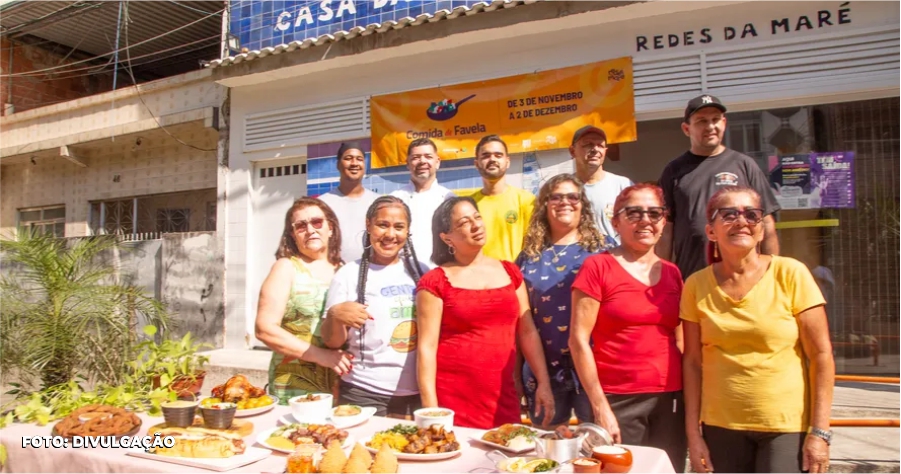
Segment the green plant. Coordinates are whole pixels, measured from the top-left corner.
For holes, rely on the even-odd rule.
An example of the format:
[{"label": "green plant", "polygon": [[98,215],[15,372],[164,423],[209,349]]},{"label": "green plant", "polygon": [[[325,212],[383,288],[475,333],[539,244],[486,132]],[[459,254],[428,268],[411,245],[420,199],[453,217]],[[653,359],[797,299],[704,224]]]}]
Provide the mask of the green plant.
[{"label": "green plant", "polygon": [[197,353],[201,350],[213,346],[206,343],[197,343],[189,331],[179,340],[164,339],[158,344],[154,339],[158,330],[153,326],[144,326],[143,331],[150,339],[142,342],[137,346],[138,354],[136,360],[130,363],[136,377],[147,383],[152,383],[153,377],[159,377],[159,387],[166,387],[179,378],[194,379],[209,361],[209,357]]},{"label": "green plant", "polygon": [[176,400],[176,393],[165,387],[151,389],[149,385],[136,383],[130,375],[127,382],[117,385],[99,384],[92,390],[85,390],[79,381],[84,381],[83,376],[56,386],[49,387],[33,392],[26,392],[17,384],[11,384],[16,388],[6,393],[17,395],[17,399],[2,408],[9,411],[0,420],[0,429],[15,421],[24,423],[33,422],[43,426],[51,421],[67,416],[80,407],[95,404],[111,405],[139,412],[147,411],[150,415],[157,416],[161,414],[161,402]]},{"label": "green plant", "polygon": [[38,376],[43,390],[73,381],[76,374],[83,374],[90,381],[115,386],[125,382],[129,361],[134,360],[135,332],[139,319],[165,331],[169,319],[162,304],[147,295],[139,287],[118,283],[118,266],[103,261],[111,254],[116,257],[121,249],[115,236],[104,236],[76,239],[63,239],[26,233],[17,240],[0,239],[0,250],[7,268],[0,282],[3,304],[0,308],[0,342],[3,348],[0,370],[17,369],[21,379]]}]

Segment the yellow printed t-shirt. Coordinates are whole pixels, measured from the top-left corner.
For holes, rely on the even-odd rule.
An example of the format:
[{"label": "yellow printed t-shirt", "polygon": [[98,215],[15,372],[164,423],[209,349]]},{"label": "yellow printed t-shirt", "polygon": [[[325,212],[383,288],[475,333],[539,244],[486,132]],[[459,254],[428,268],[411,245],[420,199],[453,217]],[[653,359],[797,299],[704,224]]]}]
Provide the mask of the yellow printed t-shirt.
[{"label": "yellow printed t-shirt", "polygon": [[736,301],[727,296],[717,284],[712,265],[695,273],[685,282],[681,302],[680,315],[682,319],[700,324],[702,351],[702,376],[701,421],[707,424],[728,429],[773,432],[806,432],[810,413],[808,382],[797,316],[803,311],[826,303],[811,273],[802,263],[790,258],[775,256],[763,277],[742,300]]},{"label": "yellow printed t-shirt", "polygon": [[534,205],[535,197],[530,192],[509,185],[501,194],[487,196],[483,194],[481,190],[472,195],[477,204],[487,231],[487,241],[483,249],[485,255],[501,260],[514,261],[522,249],[523,240],[529,225]]}]

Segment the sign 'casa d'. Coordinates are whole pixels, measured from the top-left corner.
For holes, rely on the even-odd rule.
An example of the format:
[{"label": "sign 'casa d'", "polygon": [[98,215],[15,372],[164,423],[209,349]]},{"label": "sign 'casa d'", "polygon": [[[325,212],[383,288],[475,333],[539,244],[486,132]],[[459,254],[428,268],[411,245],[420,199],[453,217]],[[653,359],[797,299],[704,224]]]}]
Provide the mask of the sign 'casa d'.
[{"label": "sign 'casa d'", "polygon": [[636,36],[636,52],[670,49],[699,45],[730,42],[766,36],[773,37],[790,35],[797,32],[834,27],[850,24],[852,20],[850,2],[844,2],[835,10],[824,9],[818,10],[814,14],[774,18],[766,22],[748,23],[741,25],[729,25],[718,27],[703,27],[692,30]]}]

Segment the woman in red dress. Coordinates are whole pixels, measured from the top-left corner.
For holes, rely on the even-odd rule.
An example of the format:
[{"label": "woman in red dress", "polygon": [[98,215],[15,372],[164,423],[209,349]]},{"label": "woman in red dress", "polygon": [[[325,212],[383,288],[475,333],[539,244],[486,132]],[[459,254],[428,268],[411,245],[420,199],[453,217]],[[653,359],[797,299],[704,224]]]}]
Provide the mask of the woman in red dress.
[{"label": "woman in red dress", "polygon": [[540,339],[531,317],[522,274],[513,263],[487,257],[481,252],[486,240],[486,230],[474,201],[469,196],[448,199],[437,208],[432,221],[433,245],[432,260],[440,266],[424,275],[417,285],[416,308],[419,328],[418,353],[418,380],[423,407],[447,407],[455,412],[454,426],[488,429],[506,423],[520,423],[520,408],[513,376],[516,359],[517,338],[523,354],[531,366],[535,367],[538,384],[536,398],[544,424],[554,417],[554,402]]}]

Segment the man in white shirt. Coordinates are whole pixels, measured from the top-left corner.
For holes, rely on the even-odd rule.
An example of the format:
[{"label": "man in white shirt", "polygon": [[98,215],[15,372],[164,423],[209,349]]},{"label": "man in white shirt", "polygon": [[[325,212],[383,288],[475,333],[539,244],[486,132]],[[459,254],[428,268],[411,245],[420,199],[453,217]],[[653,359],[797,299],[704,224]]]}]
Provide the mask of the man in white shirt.
[{"label": "man in white shirt", "polygon": [[628,178],[605,171],[603,167],[607,150],[607,137],[605,132],[600,128],[589,125],[581,128],[575,132],[569,151],[575,162],[575,174],[584,184],[584,191],[591,204],[599,230],[606,235],[607,245],[619,245],[619,236],[614,229],[611,222],[615,200],[622,190],[634,183]]},{"label": "man in white shirt", "polygon": [[440,157],[438,156],[436,143],[427,138],[422,138],[412,141],[408,148],[407,165],[410,172],[410,182],[390,194],[400,198],[409,206],[412,218],[411,227],[411,236],[414,250],[416,257],[420,262],[428,264],[431,269],[435,267],[431,260],[433,243],[431,227],[433,214],[439,205],[444,201],[455,196],[453,192],[437,183],[437,172],[440,167]]},{"label": "man in white shirt", "polygon": [[340,176],[339,186],[319,196],[336,214],[339,222],[342,240],[341,251],[341,257],[347,263],[361,258],[363,250],[363,238],[366,228],[365,216],[369,207],[380,195],[362,186],[366,170],[365,155],[360,146],[354,143],[342,143],[337,154],[337,166]]}]

